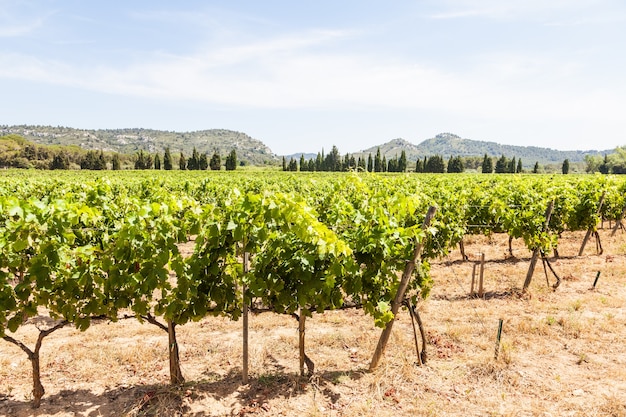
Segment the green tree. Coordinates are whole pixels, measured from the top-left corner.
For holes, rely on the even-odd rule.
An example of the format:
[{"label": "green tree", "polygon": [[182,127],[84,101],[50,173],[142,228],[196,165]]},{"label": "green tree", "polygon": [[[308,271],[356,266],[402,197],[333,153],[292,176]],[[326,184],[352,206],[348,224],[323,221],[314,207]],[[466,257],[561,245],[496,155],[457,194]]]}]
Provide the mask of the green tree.
[{"label": "green tree", "polygon": [[121,166],[120,157],[118,153],[115,153],[112,157],[112,170],[120,170],[121,168]]},{"label": "green tree", "polygon": [[372,155],[373,154],[369,153],[367,161],[367,168],[366,166],[367,172],[373,172],[374,166]]},{"label": "green tree", "polygon": [[514,156],[512,159],[508,161],[507,172],[510,173],[515,173],[516,171],[516,159]]},{"label": "green tree", "polygon": [[[316,157],[315,164],[315,171],[317,171],[318,172],[323,170],[323,159],[322,154],[318,152]],[[284,157],[283,159],[283,170],[286,170],[286,166],[285,164]]]},{"label": "green tree", "polygon": [[378,148],[374,160],[374,172],[382,172],[383,168],[382,169],[383,162],[382,164],[382,159],[380,151],[380,148]]},{"label": "green tree", "polygon": [[29,160],[36,160],[37,158],[37,147],[33,144],[29,144],[24,147],[22,151],[23,157],[24,157]]},{"label": "green tree", "polygon": [[227,156],[225,162],[225,169],[228,171],[232,171],[236,170],[237,164],[237,157],[235,149],[233,149]]},{"label": "green tree", "polygon": [[163,166],[165,170],[172,170],[173,168],[173,163],[172,158],[169,147],[167,147],[164,152],[163,162]]},{"label": "green tree", "polygon": [[152,154],[148,153],[147,153],[145,157],[145,169],[152,169],[154,165]]},{"label": "green tree", "polygon": [[569,164],[569,159],[565,159],[563,162],[562,167],[562,173],[566,175],[567,174],[569,173],[570,163]]},{"label": "green tree", "polygon": [[603,162],[598,168],[599,172],[603,174],[608,174],[610,171],[611,167],[609,162],[608,155],[605,154]]},{"label": "green tree", "polygon": [[187,164],[186,159],[183,152],[181,150],[179,158],[179,169],[182,170],[186,170],[187,168]]},{"label": "green tree", "polygon": [[401,172],[406,172],[407,170],[408,165],[407,164],[407,158],[405,150],[402,150],[401,153],[398,163],[398,171]]},{"label": "green tree", "polygon": [[307,171],[308,169],[308,165],[306,162],[303,154],[301,154],[300,161],[299,160],[299,165],[300,171]]},{"label": "green tree", "polygon": [[137,154],[135,160],[134,168],[137,170],[141,170],[148,169],[149,167],[147,158],[142,149]]},{"label": "green tree", "polygon": [[455,156],[457,157],[451,157],[448,162],[447,171],[449,173],[461,173],[464,171],[464,167],[463,162],[460,156]]},{"label": "green tree", "polygon": [[70,165],[69,159],[66,153],[62,152],[54,156],[50,166],[50,169],[55,170],[65,170],[69,169]]},{"label": "green tree", "polygon": [[161,162],[159,154],[157,153],[154,158],[154,169],[156,170],[160,170],[161,168]]},{"label": "green tree", "polygon": [[80,159],[80,165],[81,169],[86,170],[106,170],[106,161],[103,152],[98,153],[95,151],[89,151]]},{"label": "green tree", "polygon": [[338,149],[334,144],[330,153],[326,157],[324,162],[326,171],[330,171],[337,172],[342,170],[342,166],[341,157],[339,153]]},{"label": "green tree", "polygon": [[424,167],[421,159],[419,157],[416,162],[415,168],[415,172],[418,173],[422,173],[424,169]]},{"label": "green tree", "polygon": [[495,169],[495,173],[507,173],[508,171],[509,162],[507,158],[503,155],[496,161]]},{"label": "green tree", "polygon": [[518,160],[517,166],[516,173],[522,173],[523,171],[523,166],[521,158]]},{"label": "green tree", "polygon": [[97,169],[102,170],[106,170],[107,168],[106,159],[102,150],[100,150],[100,151],[97,162]]},{"label": "green tree", "polygon": [[494,168],[493,165],[493,159],[486,154],[485,154],[483,159],[481,172],[484,173],[492,173]]},{"label": "green tree", "polygon": [[439,155],[434,155],[429,157],[424,168],[424,173],[444,173],[446,166],[443,157]]},{"label": "green tree", "polygon": [[199,161],[199,169],[202,170],[207,170],[209,165],[208,158],[206,153],[202,153],[200,156]]},{"label": "green tree", "polygon": [[357,163],[358,172],[359,171],[365,171],[366,169],[366,161],[363,157],[359,157]]},{"label": "green tree", "polygon": [[209,165],[210,169],[213,170],[220,170],[221,168],[221,158],[219,154],[215,151],[210,160]]},{"label": "green tree", "polygon": [[539,173],[539,165],[538,160],[535,164],[532,172],[535,174]]},{"label": "green tree", "polygon": [[190,170],[198,170],[199,168],[199,155],[195,147],[194,147],[192,151],[192,155],[187,161],[187,169]]}]

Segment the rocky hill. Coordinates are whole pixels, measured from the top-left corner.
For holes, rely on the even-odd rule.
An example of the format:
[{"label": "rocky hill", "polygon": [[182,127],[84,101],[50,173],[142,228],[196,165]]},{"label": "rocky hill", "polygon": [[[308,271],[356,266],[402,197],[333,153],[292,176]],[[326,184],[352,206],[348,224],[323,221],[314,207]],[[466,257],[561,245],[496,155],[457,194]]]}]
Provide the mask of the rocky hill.
[{"label": "rocky hill", "polygon": [[[162,153],[168,145],[173,154],[180,152],[190,155],[194,147],[201,153],[212,154],[215,150],[225,157],[233,148],[237,151],[238,160],[254,165],[280,164],[281,158],[273,153],[271,149],[262,142],[244,133],[221,129],[216,129],[188,132],[178,132],[136,128],[132,129],[107,129],[93,130],[46,126],[0,126],[0,135],[16,134],[36,143],[48,145],[74,145],[89,150],[102,150],[106,152],[119,152],[127,154],[133,154],[140,150]],[[441,133],[418,144],[400,138],[357,152],[353,152],[338,145],[341,154],[348,152],[356,157],[361,156],[375,155],[378,148],[387,159],[397,157],[404,150],[409,161],[413,161],[437,154],[447,158],[451,156],[474,156],[481,157],[485,154],[494,157],[504,156],[521,158],[526,166],[538,162],[542,164],[559,164],[567,158],[573,163],[582,162],[587,155],[603,155],[613,150],[597,151],[561,151],[542,147],[504,145],[492,142],[464,139],[451,133]],[[306,159],[314,158],[316,153],[304,153]],[[286,157],[300,158],[301,152]]]},{"label": "rocky hill", "polygon": [[437,154],[447,158],[451,156],[482,156],[486,154],[493,157],[504,155],[510,158],[515,157],[520,158],[527,164],[538,162],[542,164],[561,163],[568,158],[572,163],[584,161],[586,155],[602,155],[613,152],[612,150],[600,151],[563,151],[532,146],[522,146],[504,145],[492,142],[465,139],[450,133],[441,133],[430,139],[425,140],[417,145],[402,139],[395,139],[381,145],[369,148],[354,154],[357,155],[374,155],[379,147],[382,155],[386,155],[387,159],[400,155],[403,149],[409,161],[414,161],[420,158]]},{"label": "rocky hill", "polygon": [[279,161],[270,148],[260,141],[240,132],[221,129],[217,129],[189,132],[175,132],[146,129],[117,129],[93,130],[46,126],[0,126],[0,136],[10,134],[16,134],[36,143],[48,145],[75,145],[87,150],[98,150],[118,152],[129,154],[142,150],[152,153],[162,153],[168,145],[173,155],[182,151],[186,155],[190,155],[194,147],[201,153],[211,154],[216,151],[223,156],[227,155],[232,149],[236,149],[238,160],[254,165],[275,164]]}]

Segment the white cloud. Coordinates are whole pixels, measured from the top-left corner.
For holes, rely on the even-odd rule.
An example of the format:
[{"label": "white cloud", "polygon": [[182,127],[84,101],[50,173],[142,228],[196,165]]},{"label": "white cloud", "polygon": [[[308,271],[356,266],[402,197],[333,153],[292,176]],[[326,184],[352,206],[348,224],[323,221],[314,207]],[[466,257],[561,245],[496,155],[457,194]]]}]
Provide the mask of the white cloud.
[{"label": "white cloud", "polygon": [[580,23],[593,20],[615,19],[615,10],[624,18],[624,6],[619,2],[611,0],[526,0],[522,1],[512,0],[444,0],[434,3],[439,10],[429,16],[435,19],[452,19],[474,17],[482,17],[492,19],[526,19],[543,21],[556,19],[561,23],[566,22],[571,23],[572,16],[574,21]]},{"label": "white cloud", "polygon": [[13,21],[9,21],[9,19],[0,19],[0,38],[13,38],[18,37],[25,36],[35,31],[42,26],[44,19],[42,18],[36,18],[32,20],[16,23]]},{"label": "white cloud", "polygon": [[207,103],[217,108],[350,110],[413,111],[424,110],[446,114],[449,119],[506,120],[518,122],[555,120],[621,121],[620,110],[626,106],[624,88],[611,88],[602,81],[592,84],[583,84],[580,63],[540,54],[498,53],[481,56],[473,67],[447,70],[404,59],[383,59],[378,55],[330,52],[337,41],[354,36],[353,32],[311,31],[304,33],[213,48],[207,47],[187,56],[159,54],[142,62],[109,66],[89,67],[50,60],[44,60],[17,54],[0,54],[0,78],[12,78],[66,86],[121,96],[147,97],[156,100]]}]

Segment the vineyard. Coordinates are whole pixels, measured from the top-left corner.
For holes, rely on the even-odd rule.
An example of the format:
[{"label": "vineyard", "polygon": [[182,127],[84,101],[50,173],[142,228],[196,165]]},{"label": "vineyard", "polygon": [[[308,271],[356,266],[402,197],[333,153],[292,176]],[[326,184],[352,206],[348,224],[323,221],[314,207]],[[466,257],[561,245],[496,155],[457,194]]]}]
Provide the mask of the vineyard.
[{"label": "vineyard", "polygon": [[[439,285],[438,277],[447,261],[455,279],[468,287],[459,297],[471,302],[469,280],[476,276],[479,262],[470,248],[502,240],[504,250],[489,262],[519,257],[518,269],[522,269],[501,293],[477,290],[478,301],[490,302],[488,297],[537,302],[532,293],[558,298],[562,283],[573,277],[563,264],[585,254],[624,257],[624,249],[614,242],[621,237],[626,206],[626,181],[614,176],[377,175],[367,174],[208,173],[173,172],[142,175],[135,172],[96,174],[68,172],[49,174],[8,171],[0,179],[0,336],[6,341],[0,351],[0,410],[11,397],[11,372],[19,372],[2,359],[5,348],[18,349],[27,360],[32,374],[31,403],[36,408],[46,403],[41,361],[43,351],[53,363],[55,354],[44,347],[56,334],[100,332],[135,321],[161,332],[166,343],[163,354],[169,358],[168,379],[173,386],[191,387],[205,378],[185,378],[184,329],[198,325],[237,326],[241,331],[236,355],[228,359],[229,377],[240,385],[258,383],[265,371],[254,360],[254,341],[248,334],[253,317],[278,317],[297,330],[298,375],[324,394],[315,378],[328,373],[309,351],[317,349],[304,339],[314,318],[348,317],[345,323],[366,317],[379,345],[363,355],[353,370],[342,367],[347,376],[368,369],[375,374],[385,351],[392,323],[403,305],[420,326],[409,324],[415,334],[411,362],[428,363],[463,350],[461,339],[446,342],[425,331],[438,317],[422,317]],[[238,413],[269,412],[260,406],[246,405]],[[475,270],[460,277],[461,265],[472,265]],[[626,413],[618,399],[610,398],[618,413]],[[384,391],[383,397],[396,403],[396,392]],[[434,346],[438,354],[427,360],[426,352]],[[546,286],[538,274],[545,271]],[[505,358],[511,352],[502,344]],[[271,324],[263,331],[273,333]]]}]

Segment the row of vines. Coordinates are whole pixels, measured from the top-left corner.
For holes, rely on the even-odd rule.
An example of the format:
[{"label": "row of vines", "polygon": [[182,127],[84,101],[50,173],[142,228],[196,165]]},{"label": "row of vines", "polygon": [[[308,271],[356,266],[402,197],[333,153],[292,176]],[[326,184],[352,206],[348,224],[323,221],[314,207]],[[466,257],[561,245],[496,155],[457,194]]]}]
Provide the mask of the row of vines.
[{"label": "row of vines", "polygon": [[[541,177],[412,176],[342,175],[234,174],[182,173],[178,175],[115,173],[100,176],[65,172],[52,176],[10,171],[0,179],[0,337],[20,347],[32,361],[34,406],[38,406],[45,391],[39,377],[39,350],[45,336],[68,324],[85,331],[94,320],[117,320],[130,317],[159,326],[169,335],[170,381],[177,384],[184,381],[179,365],[176,326],[217,314],[237,321],[248,307],[296,315],[302,320],[316,312],[348,306],[360,306],[381,328],[394,319],[392,305],[399,286],[399,276],[419,244],[424,250],[408,288],[413,303],[427,296],[430,288],[429,260],[446,254],[468,234],[508,233],[511,239],[522,238],[530,251],[557,249],[559,235],[567,230],[594,230],[602,219],[621,220],[626,183],[607,176]],[[57,321],[53,327],[41,331],[35,348],[28,347],[13,335],[20,326],[43,312]],[[421,225],[430,206],[438,211],[428,228]],[[553,203],[553,214],[544,226],[546,206]],[[181,253],[181,245],[193,245],[191,254]]]}]

